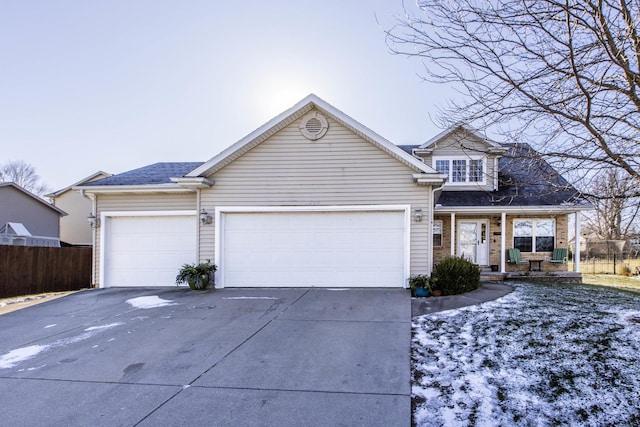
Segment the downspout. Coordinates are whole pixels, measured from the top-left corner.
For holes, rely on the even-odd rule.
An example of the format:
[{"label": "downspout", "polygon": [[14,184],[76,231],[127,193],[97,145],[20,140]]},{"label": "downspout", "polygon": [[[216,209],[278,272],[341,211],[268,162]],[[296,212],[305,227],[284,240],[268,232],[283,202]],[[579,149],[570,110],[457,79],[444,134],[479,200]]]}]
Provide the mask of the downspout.
[{"label": "downspout", "polygon": [[201,222],[199,217],[201,209],[201,191],[198,187],[196,190],[196,215],[197,227],[196,258],[196,262],[199,263],[201,262],[200,257],[200,251],[201,253],[200,247],[202,238],[201,237]]},{"label": "downspout", "polygon": [[578,273],[582,272],[580,270],[580,235],[581,229],[580,212],[576,210],[575,215],[575,236],[574,265],[574,272]]},{"label": "downspout", "polygon": [[433,246],[433,231],[434,211],[434,207],[436,199],[436,192],[441,190],[444,186],[444,182],[438,186],[432,186],[432,191],[431,195],[432,199],[432,202],[429,206],[429,216],[428,214],[429,222],[429,227],[428,236],[429,236],[427,244],[428,251],[430,255],[427,261],[427,272],[430,276],[433,270],[433,261],[434,257]]},{"label": "downspout", "polygon": [[451,230],[450,255],[453,256],[451,257],[455,256],[455,240],[456,226],[455,224],[456,216],[455,212],[450,214]]},{"label": "downspout", "polygon": [[501,246],[500,253],[501,259],[500,263],[501,273],[506,273],[506,261],[505,263],[506,255],[506,212],[501,212]]},{"label": "downspout", "polygon": [[[96,278],[97,270],[97,238],[98,226],[91,228],[92,232],[92,268],[91,287],[96,288],[97,282]],[[98,221],[97,208],[97,202],[95,196],[91,196],[86,194],[85,190],[80,190],[81,196],[91,201],[92,208],[90,213],[96,217],[96,221]]]}]

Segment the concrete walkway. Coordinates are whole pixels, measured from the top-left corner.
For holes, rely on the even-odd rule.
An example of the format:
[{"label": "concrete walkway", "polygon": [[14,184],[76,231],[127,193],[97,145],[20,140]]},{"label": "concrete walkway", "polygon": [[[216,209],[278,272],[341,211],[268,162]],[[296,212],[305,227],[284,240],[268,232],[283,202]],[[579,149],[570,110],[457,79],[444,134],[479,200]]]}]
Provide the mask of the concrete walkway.
[{"label": "concrete walkway", "polygon": [[482,282],[476,290],[460,295],[422,298],[412,298],[412,317],[442,311],[460,308],[467,306],[479,304],[499,298],[513,291],[513,287],[502,282]]},{"label": "concrete walkway", "polygon": [[0,386],[2,425],[127,426],[170,426],[174,425],[249,426],[408,426],[411,418],[410,376],[411,298],[407,289],[228,289],[195,293],[183,288],[158,289],[113,289],[85,291],[0,316]]}]

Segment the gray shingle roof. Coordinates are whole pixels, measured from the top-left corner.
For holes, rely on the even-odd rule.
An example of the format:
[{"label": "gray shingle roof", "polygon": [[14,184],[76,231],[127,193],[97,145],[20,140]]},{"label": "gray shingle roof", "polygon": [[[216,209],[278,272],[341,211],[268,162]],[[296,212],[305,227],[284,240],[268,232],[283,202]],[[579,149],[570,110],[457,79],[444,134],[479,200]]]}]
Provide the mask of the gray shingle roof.
[{"label": "gray shingle roof", "polygon": [[181,177],[185,175],[203,164],[203,162],[161,162],[128,171],[98,180],[86,183],[80,186],[123,185],[141,185],[164,184],[171,183],[170,177]]},{"label": "gray shingle roof", "polygon": [[[449,191],[443,190],[437,203],[444,207],[464,207],[477,206],[481,207],[502,206],[554,206],[570,204],[587,205],[587,201],[580,196],[579,192],[561,176],[534,150],[528,144],[502,144],[507,150],[504,156],[499,159],[498,191]],[[400,148],[409,153],[419,145],[401,145]]]}]

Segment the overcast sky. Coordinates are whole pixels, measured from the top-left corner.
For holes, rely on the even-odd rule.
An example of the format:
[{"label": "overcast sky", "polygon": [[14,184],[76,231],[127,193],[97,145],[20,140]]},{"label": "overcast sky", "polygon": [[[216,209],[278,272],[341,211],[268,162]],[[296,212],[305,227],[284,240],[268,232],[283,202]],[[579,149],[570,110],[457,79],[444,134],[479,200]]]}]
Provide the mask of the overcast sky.
[{"label": "overcast sky", "polygon": [[[420,80],[421,65],[416,61],[389,53],[382,28],[389,28],[403,13],[402,0],[249,0],[245,1],[185,0],[119,0],[109,1],[65,0],[0,1],[0,165],[10,160],[23,160],[33,165],[52,190],[59,190],[101,169],[114,174],[160,161],[206,161],[312,92],[396,144],[421,143],[440,132],[432,118],[445,100],[446,90]],[[406,0],[406,8],[414,8],[412,1]]]}]

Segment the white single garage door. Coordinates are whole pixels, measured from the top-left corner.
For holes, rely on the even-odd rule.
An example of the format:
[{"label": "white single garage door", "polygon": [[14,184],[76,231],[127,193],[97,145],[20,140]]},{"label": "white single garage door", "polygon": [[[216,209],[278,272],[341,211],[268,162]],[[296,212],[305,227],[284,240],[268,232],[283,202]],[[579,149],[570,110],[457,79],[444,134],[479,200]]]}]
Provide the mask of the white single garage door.
[{"label": "white single garage door", "polygon": [[314,212],[268,212],[244,213],[232,212],[223,214],[223,229],[221,270],[224,286],[239,287],[402,287],[404,283],[406,248],[405,218],[404,211],[358,211]]},{"label": "white single garage door", "polygon": [[104,252],[104,287],[129,286],[175,286],[175,278],[181,265],[185,263],[193,263],[196,259],[196,238],[197,220],[196,216],[120,216],[116,217],[107,217],[105,233]]}]

